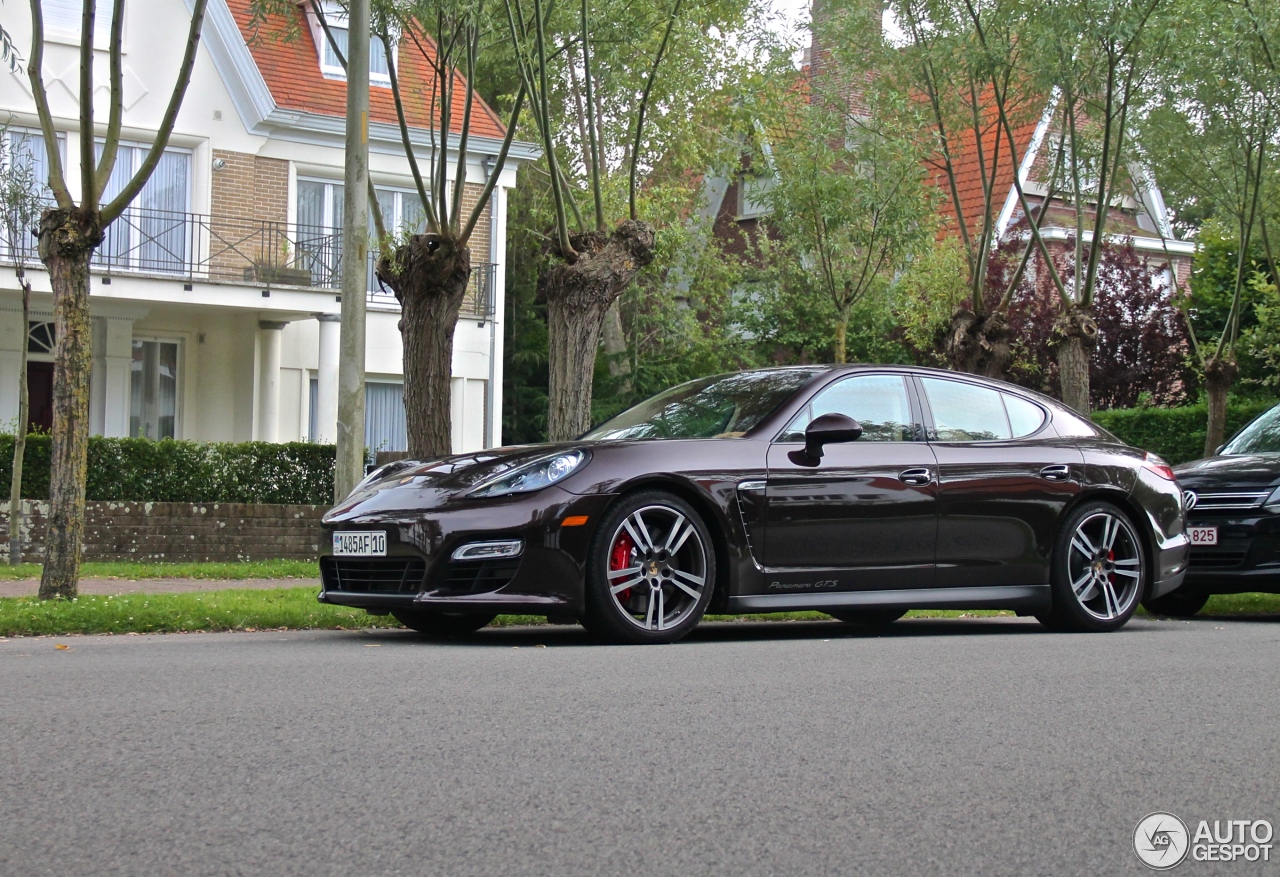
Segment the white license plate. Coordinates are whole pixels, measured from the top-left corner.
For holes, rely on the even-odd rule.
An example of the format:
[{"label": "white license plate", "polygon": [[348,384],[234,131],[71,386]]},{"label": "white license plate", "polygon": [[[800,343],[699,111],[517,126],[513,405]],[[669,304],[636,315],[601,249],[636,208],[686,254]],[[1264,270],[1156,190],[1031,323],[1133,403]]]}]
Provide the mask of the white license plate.
[{"label": "white license plate", "polygon": [[1191,526],[1187,528],[1187,535],[1191,545],[1196,546],[1214,546],[1218,544],[1218,528],[1215,526]]},{"label": "white license plate", "polygon": [[333,533],[333,556],[385,556],[387,552],[386,532],[381,531],[341,531]]}]

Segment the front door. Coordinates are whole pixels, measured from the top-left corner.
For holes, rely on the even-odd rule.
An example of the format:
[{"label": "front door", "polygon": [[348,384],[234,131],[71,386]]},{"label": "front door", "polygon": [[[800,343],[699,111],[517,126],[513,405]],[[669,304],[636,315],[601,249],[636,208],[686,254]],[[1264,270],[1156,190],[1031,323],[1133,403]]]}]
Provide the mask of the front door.
[{"label": "front door", "polygon": [[29,404],[28,431],[35,431],[51,432],[53,423],[53,377],[54,363],[29,361],[27,373],[27,385]]},{"label": "front door", "polygon": [[1082,455],[1072,440],[1058,438],[1046,421],[1045,410],[1025,397],[967,381],[923,376],[919,380],[931,416],[930,441],[939,466],[938,587],[968,587],[1047,584],[1050,562],[1063,510],[1081,489]]},{"label": "front door", "polygon": [[[903,374],[865,374],[848,377],[822,389],[769,449],[764,552],[768,589],[856,590],[925,588],[933,586],[937,507],[936,461],[927,443],[921,440],[920,418]],[[814,417],[833,412],[849,415],[863,427],[863,436],[854,442],[828,445],[817,466],[803,456],[804,428]]]}]

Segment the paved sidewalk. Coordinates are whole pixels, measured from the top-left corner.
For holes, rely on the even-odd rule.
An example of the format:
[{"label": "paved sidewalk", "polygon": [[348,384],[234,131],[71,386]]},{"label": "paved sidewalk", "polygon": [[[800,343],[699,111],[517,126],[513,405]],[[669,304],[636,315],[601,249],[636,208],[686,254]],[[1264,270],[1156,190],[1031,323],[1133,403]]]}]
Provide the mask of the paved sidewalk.
[{"label": "paved sidewalk", "polygon": [[[320,580],[315,578],[253,579],[145,579],[137,580],[106,578],[82,578],[79,584],[79,592],[83,594],[110,595],[129,593],[178,593],[230,589],[268,589],[310,587],[319,588]],[[34,596],[38,593],[39,579],[33,578],[18,580],[0,580],[0,598],[11,597]]]}]

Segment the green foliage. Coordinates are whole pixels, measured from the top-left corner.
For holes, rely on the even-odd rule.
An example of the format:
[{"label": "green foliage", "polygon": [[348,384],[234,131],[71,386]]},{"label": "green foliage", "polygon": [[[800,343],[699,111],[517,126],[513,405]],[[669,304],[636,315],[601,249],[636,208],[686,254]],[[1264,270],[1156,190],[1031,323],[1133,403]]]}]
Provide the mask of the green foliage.
[{"label": "green foliage", "polygon": [[[1173,464],[1203,457],[1207,420],[1207,403],[1175,408],[1147,408],[1117,409],[1093,412],[1092,418],[1096,423],[1131,445],[1156,453]],[[1231,400],[1227,406],[1225,434],[1231,436],[1251,420],[1275,405],[1275,400]]]},{"label": "green foliage", "polygon": [[[306,443],[202,443],[187,441],[92,437],[89,443],[87,498],[94,501],[224,502],[331,505],[332,498],[334,446]],[[48,498],[51,439],[46,434],[28,436],[23,476],[23,497],[33,499]],[[0,435],[0,479],[7,481],[11,476],[13,435]]]},{"label": "green foliage", "polygon": [[1242,365],[1246,362],[1255,366],[1246,377],[1249,382],[1273,389],[1280,387],[1280,292],[1275,284],[1260,272],[1256,272],[1250,282],[1254,304],[1254,325],[1244,331],[1242,338]]},{"label": "green foliage", "polygon": [[921,365],[946,366],[944,344],[952,315],[959,304],[969,296],[971,290],[967,281],[968,261],[962,244],[957,237],[951,236],[932,242],[912,259],[896,286],[893,311],[902,329],[903,340]]}]

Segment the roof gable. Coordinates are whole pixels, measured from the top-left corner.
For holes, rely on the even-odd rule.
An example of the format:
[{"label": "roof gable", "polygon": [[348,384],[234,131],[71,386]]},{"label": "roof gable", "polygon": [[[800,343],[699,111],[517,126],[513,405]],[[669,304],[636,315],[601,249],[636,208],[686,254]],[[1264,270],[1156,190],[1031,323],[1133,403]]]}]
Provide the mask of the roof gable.
[{"label": "roof gable", "polygon": [[[326,78],[321,71],[318,57],[305,14],[300,7],[294,7],[292,16],[274,13],[255,23],[250,0],[226,0],[240,33],[276,105],[283,109],[345,118],[346,84],[344,80]],[[399,48],[397,70],[407,124],[412,128],[428,130],[434,127],[436,114],[432,112],[432,95],[439,91],[431,65],[436,49],[435,41],[420,31],[415,38],[405,35]],[[476,94],[471,121],[471,134],[499,139],[505,135],[505,128],[495,113]],[[392,90],[388,87],[370,86],[370,121],[398,125]],[[455,73],[453,87],[456,101],[461,104],[466,88],[465,78]],[[452,121],[451,133],[461,134],[462,114],[459,106]]]}]

